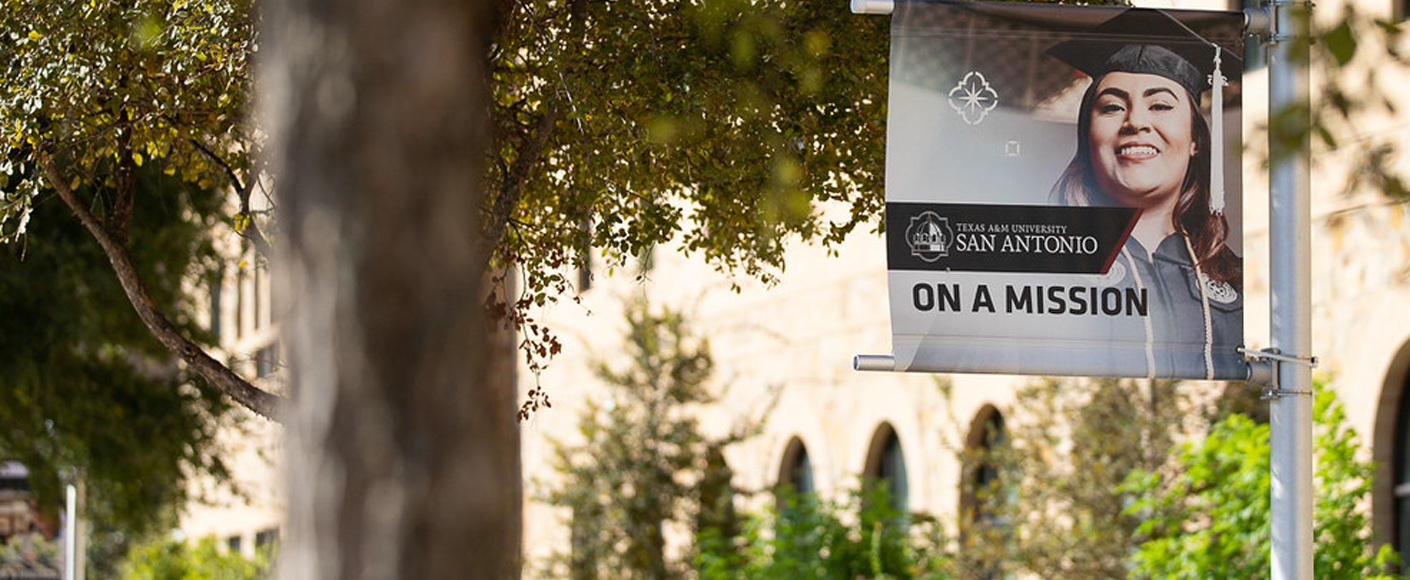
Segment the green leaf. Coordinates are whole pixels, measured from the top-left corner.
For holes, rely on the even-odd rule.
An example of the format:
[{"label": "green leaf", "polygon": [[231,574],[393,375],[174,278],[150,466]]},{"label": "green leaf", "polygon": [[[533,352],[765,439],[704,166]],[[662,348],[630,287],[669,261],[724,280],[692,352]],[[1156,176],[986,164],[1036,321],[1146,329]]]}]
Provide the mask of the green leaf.
[{"label": "green leaf", "polygon": [[1357,41],[1349,21],[1342,21],[1339,25],[1325,34],[1322,39],[1328,50],[1336,60],[1338,65],[1347,65],[1355,55],[1357,48]]}]

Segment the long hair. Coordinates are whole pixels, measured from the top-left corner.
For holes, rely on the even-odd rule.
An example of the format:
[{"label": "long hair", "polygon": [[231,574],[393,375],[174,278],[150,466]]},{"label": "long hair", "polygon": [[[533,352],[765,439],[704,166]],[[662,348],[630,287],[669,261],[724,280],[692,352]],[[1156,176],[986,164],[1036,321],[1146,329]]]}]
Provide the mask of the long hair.
[{"label": "long hair", "polygon": [[[1192,259],[1204,274],[1215,281],[1237,284],[1241,275],[1241,261],[1226,245],[1229,229],[1226,216],[1209,212],[1211,157],[1211,136],[1209,128],[1198,108],[1199,98],[1186,91],[1190,105],[1191,120],[1196,151],[1187,169],[1172,218],[1174,231],[1187,237],[1195,254]],[[1093,103],[1100,77],[1092,81],[1082,98],[1077,126],[1078,136],[1076,153],[1053,187],[1050,196],[1061,204],[1071,206],[1121,206],[1097,186],[1088,146]]]}]

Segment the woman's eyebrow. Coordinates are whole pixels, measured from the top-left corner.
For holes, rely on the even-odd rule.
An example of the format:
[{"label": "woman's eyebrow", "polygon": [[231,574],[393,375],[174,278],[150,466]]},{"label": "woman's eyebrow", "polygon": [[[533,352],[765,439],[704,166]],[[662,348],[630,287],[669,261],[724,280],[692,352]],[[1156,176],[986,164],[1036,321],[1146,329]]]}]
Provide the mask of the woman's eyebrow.
[{"label": "woman's eyebrow", "polygon": [[1114,87],[1107,87],[1099,92],[1097,96],[1113,95],[1124,100],[1130,100],[1130,96],[1127,91]]},{"label": "woman's eyebrow", "polygon": [[1167,87],[1153,87],[1147,89],[1143,92],[1143,96],[1150,97],[1160,93],[1164,93],[1168,94],[1172,97],[1178,98],[1173,90]]}]

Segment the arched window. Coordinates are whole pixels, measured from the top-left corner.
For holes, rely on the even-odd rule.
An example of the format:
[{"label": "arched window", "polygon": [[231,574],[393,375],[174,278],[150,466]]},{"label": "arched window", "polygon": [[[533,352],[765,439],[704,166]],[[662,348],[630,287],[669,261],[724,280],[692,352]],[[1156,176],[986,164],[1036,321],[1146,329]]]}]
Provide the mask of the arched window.
[{"label": "arched window", "polygon": [[814,484],[811,462],[806,447],[798,437],[793,437],[786,447],[780,467],[777,483],[781,486],[789,486],[793,492],[800,495],[812,493],[816,491]]},{"label": "arched window", "polygon": [[996,454],[1007,438],[1003,416],[994,406],[985,406],[976,416],[971,425],[966,441],[966,462],[965,478],[961,491],[961,505],[967,518],[974,522],[991,522],[998,502],[1004,499],[999,483],[999,469]]},{"label": "arched window", "polygon": [[869,479],[885,486],[894,508],[902,512],[909,511],[909,494],[905,458],[901,443],[893,427],[888,423],[883,423],[875,432],[871,443],[864,475]]},{"label": "arched window", "polygon": [[[1375,527],[1375,543],[1388,544],[1400,552],[1410,547],[1410,391],[1410,342],[1402,344],[1386,371],[1376,406],[1372,453],[1376,468],[1373,483],[1372,515]],[[1402,570],[1410,570],[1410,565],[1405,565]]]},{"label": "arched window", "polygon": [[[1410,554],[1410,396],[1407,396],[1403,385],[1399,397],[1396,424],[1396,436],[1394,442],[1394,482],[1393,486],[1394,534],[1394,547],[1402,554]],[[1410,563],[1402,563],[1402,572],[1410,572]]]},{"label": "arched window", "polygon": [[1004,578],[1001,568],[1000,552],[993,551],[993,547],[1007,544],[1011,531],[1004,520],[1001,508],[1011,498],[1012,488],[1003,482],[999,453],[1008,440],[1003,415],[994,406],[985,406],[976,415],[970,426],[966,441],[964,475],[961,483],[962,539],[991,549],[973,551],[969,556],[974,577],[986,580]]},{"label": "arched window", "polygon": [[786,446],[780,466],[775,486],[777,508],[780,514],[794,506],[793,502],[808,502],[807,496],[816,493],[810,459],[806,447],[798,437],[792,437]]}]

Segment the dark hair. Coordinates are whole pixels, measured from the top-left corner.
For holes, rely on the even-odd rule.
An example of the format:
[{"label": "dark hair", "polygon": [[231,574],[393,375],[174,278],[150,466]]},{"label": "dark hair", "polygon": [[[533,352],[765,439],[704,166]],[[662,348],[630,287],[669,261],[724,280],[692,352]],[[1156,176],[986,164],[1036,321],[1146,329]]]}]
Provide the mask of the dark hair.
[{"label": "dark hair", "polygon": [[[1226,245],[1230,229],[1224,214],[1212,214],[1209,209],[1210,190],[1208,185],[1211,171],[1211,136],[1209,128],[1199,110],[1199,97],[1186,92],[1190,106],[1192,133],[1196,149],[1185,176],[1172,218],[1174,230],[1188,238],[1193,249],[1195,263],[1206,276],[1217,282],[1236,283],[1241,275],[1241,262]],[[1096,183],[1088,144],[1093,103],[1100,78],[1096,78],[1083,95],[1077,126],[1078,146],[1075,155],[1054,185],[1050,195],[1058,202],[1071,206],[1117,206],[1122,205],[1110,198]]]}]

